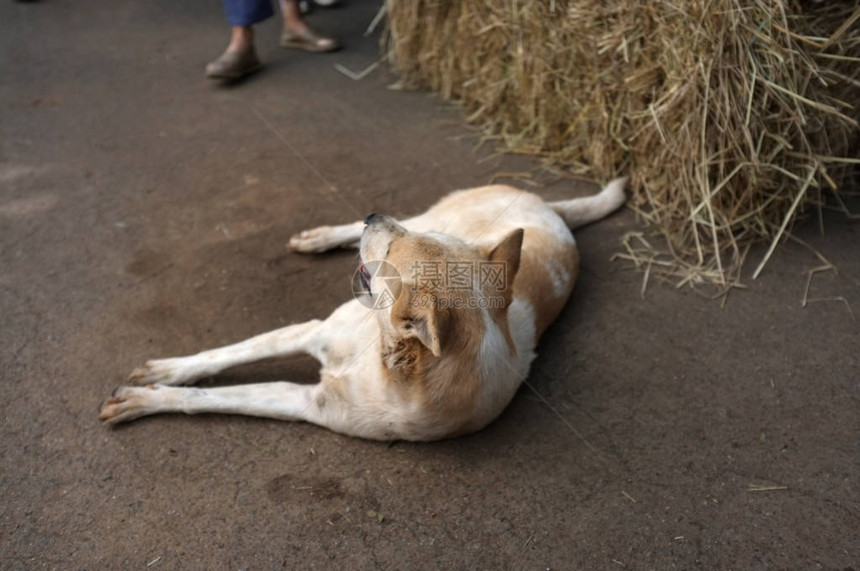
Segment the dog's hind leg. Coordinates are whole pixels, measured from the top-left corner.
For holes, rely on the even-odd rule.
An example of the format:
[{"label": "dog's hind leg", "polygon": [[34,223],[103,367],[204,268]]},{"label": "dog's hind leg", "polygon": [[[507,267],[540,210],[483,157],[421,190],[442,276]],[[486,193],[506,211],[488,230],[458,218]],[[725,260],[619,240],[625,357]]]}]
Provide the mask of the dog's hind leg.
[{"label": "dog's hind leg", "polygon": [[300,353],[307,353],[322,361],[324,355],[323,336],[319,334],[324,322],[317,320],[289,326],[256,336],[236,344],[206,351],[190,356],[146,361],[145,365],[135,370],[129,378],[129,383],[141,385],[151,384],[174,385],[189,384],[234,366],[258,361],[267,358],[288,356]]}]

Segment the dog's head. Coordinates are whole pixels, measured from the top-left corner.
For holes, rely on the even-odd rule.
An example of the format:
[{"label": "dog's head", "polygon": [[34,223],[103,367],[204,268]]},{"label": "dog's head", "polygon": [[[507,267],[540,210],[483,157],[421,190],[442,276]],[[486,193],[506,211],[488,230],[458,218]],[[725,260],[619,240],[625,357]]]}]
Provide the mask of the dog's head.
[{"label": "dog's head", "polygon": [[[363,285],[372,296],[387,295],[394,298],[384,307],[378,307],[376,313],[383,339],[383,355],[389,368],[413,368],[432,359],[455,353],[460,357],[472,347],[477,351],[487,327],[492,322],[507,333],[507,310],[512,298],[512,285],[519,267],[523,230],[517,229],[506,236],[492,249],[485,251],[445,234],[411,232],[386,215],[372,214],[366,220],[366,226],[361,238],[359,271]],[[377,270],[372,274],[366,269],[372,261]],[[392,281],[397,281],[399,287],[391,288]]]}]

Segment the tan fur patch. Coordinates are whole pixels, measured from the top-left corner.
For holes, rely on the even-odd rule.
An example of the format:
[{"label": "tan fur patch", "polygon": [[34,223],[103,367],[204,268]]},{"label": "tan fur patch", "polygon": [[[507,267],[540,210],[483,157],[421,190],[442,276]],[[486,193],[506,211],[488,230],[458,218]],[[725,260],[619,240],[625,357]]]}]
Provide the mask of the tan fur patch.
[{"label": "tan fur patch", "polygon": [[[536,311],[536,330],[538,338],[556,318],[567,301],[578,276],[579,264],[579,255],[575,244],[562,244],[553,236],[538,228],[528,228],[525,233],[523,250],[520,262],[520,270],[514,284],[514,295],[526,297]],[[556,289],[546,263],[551,260],[568,273],[567,286],[560,290]]]}]

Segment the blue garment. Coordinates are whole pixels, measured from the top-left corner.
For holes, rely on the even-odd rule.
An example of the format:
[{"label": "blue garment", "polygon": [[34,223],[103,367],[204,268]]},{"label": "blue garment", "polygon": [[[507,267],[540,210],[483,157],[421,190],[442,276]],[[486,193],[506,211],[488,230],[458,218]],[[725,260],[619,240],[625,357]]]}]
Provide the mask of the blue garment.
[{"label": "blue garment", "polygon": [[223,0],[228,23],[232,26],[250,26],[265,20],[274,15],[274,11],[272,5],[271,0]]}]

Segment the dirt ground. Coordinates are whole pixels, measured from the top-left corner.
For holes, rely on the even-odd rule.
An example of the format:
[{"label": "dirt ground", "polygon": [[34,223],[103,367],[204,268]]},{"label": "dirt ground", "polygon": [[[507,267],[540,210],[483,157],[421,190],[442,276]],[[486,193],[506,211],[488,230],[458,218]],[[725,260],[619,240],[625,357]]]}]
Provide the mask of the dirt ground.
[{"label": "dirt ground", "polygon": [[[860,561],[860,382],[858,323],[839,299],[801,306],[807,271],[822,264],[810,251],[793,243],[781,249],[759,279],[732,293],[725,308],[688,290],[652,284],[641,298],[642,275],[611,259],[624,232],[640,229],[629,211],[578,232],[584,271],[573,298],[541,343],[529,382],[498,421],[477,435],[431,444],[365,442],[307,425],[229,416],[155,416],[112,430],[99,425],[96,414],[102,400],[144,359],[196,352],[294,322],[324,316],[349,296],[355,255],[346,251],[306,258],[284,250],[290,234],[310,226],[351,221],[374,210],[399,215],[420,212],[449,190],[487,183],[495,173],[528,170],[529,162],[472,151],[476,141],[454,110],[426,94],[386,90],[396,78],[381,67],[358,82],[333,69],[337,63],[357,72],[377,61],[377,39],[363,35],[379,3],[350,0],[342,9],[315,13],[310,21],[344,39],[343,52],[319,56],[280,50],[274,20],[259,28],[259,47],[267,69],[239,86],[224,88],[206,82],[201,71],[226,43],[226,28],[218,1],[45,1],[33,3],[0,2],[0,396],[3,409],[0,473],[0,568],[5,569],[433,569],[661,569],[858,568]],[[846,299],[860,318],[859,226],[840,216],[827,216],[825,237],[812,222],[798,232],[840,270],[815,274],[809,296]],[[310,359],[293,359],[238,370],[210,382],[316,378]],[[584,194],[590,188],[563,182],[534,191],[551,198]],[[336,196],[292,148],[339,190]]]}]

